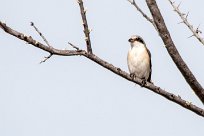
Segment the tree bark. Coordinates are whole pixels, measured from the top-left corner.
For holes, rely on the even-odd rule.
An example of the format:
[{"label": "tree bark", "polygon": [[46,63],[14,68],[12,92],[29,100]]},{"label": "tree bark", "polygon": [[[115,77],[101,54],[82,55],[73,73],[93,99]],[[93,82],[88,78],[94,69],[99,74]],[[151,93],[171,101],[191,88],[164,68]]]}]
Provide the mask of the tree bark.
[{"label": "tree bark", "polygon": [[164,20],[162,16],[155,0],[146,0],[147,6],[148,6],[158,30],[159,34],[162,39],[169,54],[176,65],[178,69],[179,69],[186,81],[192,89],[202,102],[204,105],[204,90],[188,67],[187,65],[182,58],[179,53],[174,43],[171,38],[170,34],[165,24]]}]

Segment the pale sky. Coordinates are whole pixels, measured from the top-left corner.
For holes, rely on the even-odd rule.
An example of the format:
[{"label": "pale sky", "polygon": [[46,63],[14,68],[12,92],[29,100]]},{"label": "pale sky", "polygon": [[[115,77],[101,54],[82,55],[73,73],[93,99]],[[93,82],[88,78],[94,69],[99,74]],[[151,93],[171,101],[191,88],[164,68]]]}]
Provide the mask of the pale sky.
[{"label": "pale sky", "polygon": [[[146,89],[132,83],[116,75],[93,62],[83,57],[78,56],[68,57],[54,56],[46,62],[42,64],[39,63],[47,53],[5,33],[0,29],[0,131],[0,136],[101,136],[132,136],[139,135],[168,136],[184,136],[202,135],[204,127],[204,119],[192,112]],[[166,90],[178,95],[204,109],[204,107],[188,85],[166,51],[162,41],[154,29],[152,25],[143,18],[130,3],[125,0],[85,0],[84,3],[88,10],[87,17],[89,26],[92,30],[91,37],[93,52],[99,57],[128,72],[126,60],[128,50],[130,46],[127,40],[131,35],[136,34],[142,36],[152,54],[152,64],[153,66],[152,79],[155,84]],[[60,49],[73,49],[66,43],[71,42],[82,49],[86,49],[81,18],[78,5],[76,0],[34,0],[7,0],[5,1],[1,0],[0,11],[0,20],[4,22],[12,28],[31,36],[37,40],[43,42],[41,38],[30,25],[31,20],[38,27],[53,47]],[[181,20],[173,10],[168,0],[162,1],[158,0],[158,4],[175,44],[181,55],[200,83],[204,86],[203,66],[202,61],[204,57],[204,46],[198,42],[196,38],[186,38],[192,35],[184,24],[178,24]],[[189,20],[195,27],[200,24],[201,30],[204,30],[203,15],[203,1],[183,1],[180,9],[184,12],[190,11]],[[150,15],[145,2],[137,2],[145,12]]]}]

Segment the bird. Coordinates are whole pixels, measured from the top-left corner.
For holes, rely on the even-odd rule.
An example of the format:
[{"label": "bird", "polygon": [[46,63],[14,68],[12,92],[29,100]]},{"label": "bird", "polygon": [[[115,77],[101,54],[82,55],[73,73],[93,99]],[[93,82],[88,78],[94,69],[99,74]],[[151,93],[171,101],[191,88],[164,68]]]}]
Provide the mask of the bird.
[{"label": "bird", "polygon": [[151,62],[151,54],[144,41],[141,36],[135,35],[134,35],[130,37],[128,41],[129,41],[131,46],[128,52],[127,59],[128,68],[130,73],[130,77],[132,77],[134,79],[135,76],[143,80],[142,84],[144,83],[145,85],[146,81],[151,82],[152,65]]}]

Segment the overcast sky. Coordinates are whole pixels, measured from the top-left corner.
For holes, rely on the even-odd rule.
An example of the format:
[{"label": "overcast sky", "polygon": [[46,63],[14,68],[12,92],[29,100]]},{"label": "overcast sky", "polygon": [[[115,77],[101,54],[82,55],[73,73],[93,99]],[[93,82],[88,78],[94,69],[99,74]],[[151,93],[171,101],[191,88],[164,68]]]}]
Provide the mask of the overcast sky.
[{"label": "overcast sky", "polygon": [[[66,57],[54,56],[45,63],[39,64],[43,57],[49,54],[1,31],[0,30],[0,136],[115,136],[133,136],[138,135],[173,136],[181,136],[202,135],[204,127],[204,119],[192,112],[183,108],[148,90],[132,83],[118,76],[89,60],[81,56]],[[89,25],[92,30],[91,37],[93,52],[103,59],[128,72],[126,60],[128,50],[130,46],[127,40],[131,35],[136,34],[142,36],[152,54],[152,63],[153,67],[152,78],[153,82],[158,86],[175,94],[203,108],[202,104],[185,81],[168,54],[160,38],[152,25],[143,18],[130,3],[125,0],[85,0],[84,3],[88,10],[87,17]],[[76,0],[12,0],[0,1],[0,20],[6,23],[10,27],[34,38],[39,41],[44,42],[29,24],[33,21],[53,47],[60,49],[73,49],[66,43],[70,42],[76,45],[82,49],[86,49],[81,18],[78,5]],[[172,8],[167,0],[158,0],[158,4],[173,39],[181,55],[200,83],[204,86],[203,60],[204,56],[204,46],[199,43],[196,38],[186,38],[193,35],[184,24],[178,24],[181,20]],[[181,7],[182,11],[186,12],[190,11],[189,17],[189,21],[196,26],[200,25],[201,30],[204,30],[203,13],[204,1],[183,1]],[[150,15],[145,2],[137,2],[145,12]]]}]

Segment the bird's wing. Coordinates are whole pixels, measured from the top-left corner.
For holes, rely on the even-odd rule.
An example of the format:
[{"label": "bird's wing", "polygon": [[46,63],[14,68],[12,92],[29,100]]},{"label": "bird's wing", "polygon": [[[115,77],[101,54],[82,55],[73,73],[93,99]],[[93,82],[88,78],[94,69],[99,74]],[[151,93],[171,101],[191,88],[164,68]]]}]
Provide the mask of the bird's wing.
[{"label": "bird's wing", "polygon": [[148,54],[150,58],[150,71],[149,76],[147,80],[147,81],[151,82],[152,67],[151,58],[151,54],[148,48],[147,50]]}]

